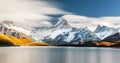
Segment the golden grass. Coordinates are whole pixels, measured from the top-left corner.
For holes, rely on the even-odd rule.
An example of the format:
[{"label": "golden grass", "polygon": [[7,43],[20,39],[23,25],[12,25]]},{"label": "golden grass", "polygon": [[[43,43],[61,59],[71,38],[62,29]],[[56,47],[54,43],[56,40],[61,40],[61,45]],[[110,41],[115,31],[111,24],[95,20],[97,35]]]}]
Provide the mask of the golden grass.
[{"label": "golden grass", "polygon": [[41,42],[33,42],[32,40],[28,39],[24,39],[18,38],[11,36],[7,36],[0,33],[0,42],[6,42],[11,43],[15,45],[26,46],[48,46],[48,44]]},{"label": "golden grass", "polygon": [[116,43],[108,42],[103,41],[105,42],[94,42],[97,46],[104,45],[102,46],[107,46],[108,47],[113,45],[114,44]]},{"label": "golden grass", "polygon": [[51,45],[41,42],[34,42],[30,43],[24,45],[26,46],[49,46]]},{"label": "golden grass", "polygon": [[2,34],[0,34],[0,42],[7,42],[12,43],[15,42],[6,36]]},{"label": "golden grass", "polygon": [[12,41],[13,39],[13,44],[16,45],[24,45],[30,43],[34,42],[33,41],[28,39],[24,39],[18,38],[12,36],[8,36]]}]

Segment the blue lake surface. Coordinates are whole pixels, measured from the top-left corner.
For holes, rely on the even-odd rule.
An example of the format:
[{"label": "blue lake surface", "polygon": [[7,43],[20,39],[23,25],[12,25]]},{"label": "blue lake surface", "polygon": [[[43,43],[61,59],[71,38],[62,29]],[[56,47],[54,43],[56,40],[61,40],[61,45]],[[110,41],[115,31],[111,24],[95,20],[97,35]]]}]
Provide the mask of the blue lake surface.
[{"label": "blue lake surface", "polygon": [[99,48],[95,47],[97,48],[93,47],[51,47],[48,46],[44,47],[0,47],[0,63],[119,63],[120,61],[120,49],[118,48]]}]

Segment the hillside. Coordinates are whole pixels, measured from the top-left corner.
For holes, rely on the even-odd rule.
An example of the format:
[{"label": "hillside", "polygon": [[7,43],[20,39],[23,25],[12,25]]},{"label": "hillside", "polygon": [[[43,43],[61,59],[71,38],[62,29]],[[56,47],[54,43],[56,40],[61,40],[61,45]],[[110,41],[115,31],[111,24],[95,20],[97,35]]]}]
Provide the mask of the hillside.
[{"label": "hillside", "polygon": [[48,44],[40,42],[41,43],[37,42],[33,42],[33,41],[29,39],[25,39],[24,37],[24,39],[20,38],[18,38],[11,36],[7,36],[0,33],[0,46],[12,46],[16,45],[21,46],[45,46],[43,45],[48,46]]}]

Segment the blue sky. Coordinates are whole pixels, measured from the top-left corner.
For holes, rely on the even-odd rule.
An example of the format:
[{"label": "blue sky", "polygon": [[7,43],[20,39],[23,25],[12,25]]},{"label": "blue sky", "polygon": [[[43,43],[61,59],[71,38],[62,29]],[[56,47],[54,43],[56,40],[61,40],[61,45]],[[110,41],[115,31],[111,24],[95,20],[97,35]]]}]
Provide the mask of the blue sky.
[{"label": "blue sky", "polygon": [[66,11],[74,13],[78,15],[81,15],[91,17],[96,17],[111,16],[120,16],[120,0],[51,0],[51,2],[54,1],[55,2],[56,1],[60,3],[61,3],[62,7],[62,9],[66,10]]}]

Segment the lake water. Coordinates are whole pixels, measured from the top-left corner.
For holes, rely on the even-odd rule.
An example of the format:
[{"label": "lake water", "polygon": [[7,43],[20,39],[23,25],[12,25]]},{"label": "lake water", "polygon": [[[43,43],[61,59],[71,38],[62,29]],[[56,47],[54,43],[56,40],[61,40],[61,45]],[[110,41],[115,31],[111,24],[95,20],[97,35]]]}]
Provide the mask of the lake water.
[{"label": "lake water", "polygon": [[1,47],[0,50],[0,63],[119,63],[120,61],[120,49],[114,48],[100,48],[84,47],[50,47],[46,46],[48,47]]}]

